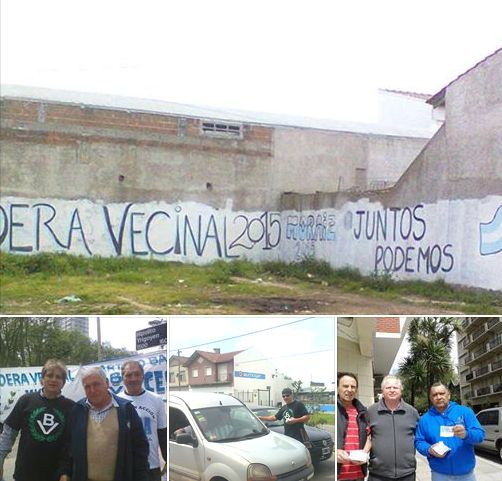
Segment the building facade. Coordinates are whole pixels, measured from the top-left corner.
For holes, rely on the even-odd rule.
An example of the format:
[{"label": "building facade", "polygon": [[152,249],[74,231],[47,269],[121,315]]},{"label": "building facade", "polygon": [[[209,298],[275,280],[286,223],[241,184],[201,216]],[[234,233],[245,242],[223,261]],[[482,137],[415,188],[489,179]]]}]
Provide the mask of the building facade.
[{"label": "building facade", "polygon": [[[393,185],[438,128],[428,112],[414,111],[415,123],[399,122],[394,109],[392,126],[385,113],[385,122],[369,124],[195,107],[158,101],[15,86],[2,86],[1,113],[1,128],[3,148],[1,153],[2,177],[0,184],[2,196],[41,198],[102,200],[106,202],[193,201],[219,208],[231,207],[238,210],[278,209],[282,192],[308,193],[320,191],[356,190]],[[382,92],[383,106],[396,99],[407,105],[417,98]],[[422,108],[431,108],[422,101]]]},{"label": "building facade", "polygon": [[337,369],[339,373],[345,371],[352,372],[358,376],[359,388],[359,399],[367,406],[373,404],[381,391],[380,387],[381,381],[385,375],[389,374],[399,349],[407,331],[407,321],[396,317],[369,318],[361,317],[338,317],[337,322]]},{"label": "building facade", "polygon": [[460,382],[462,403],[470,405],[476,412],[485,408],[497,406],[502,406],[502,317],[470,317],[463,320],[463,331],[458,338],[458,347]]},{"label": "building facade", "polygon": [[63,317],[58,319],[58,324],[61,329],[67,330],[71,330],[79,332],[83,334],[87,337],[89,337],[89,319],[86,317]]},{"label": "building facade", "polygon": [[[386,274],[397,280],[443,281],[468,287],[501,290],[502,240],[502,139],[499,132],[502,124],[502,48],[480,62],[431,98],[429,105],[444,112],[445,122],[438,130],[376,123],[369,125],[278,117],[193,108],[171,104],[53,92],[2,89],[1,119],[0,250],[17,254],[56,252],[87,256],[135,256],[139,258],[203,264],[219,260],[246,259],[256,262],[272,261],[297,262],[309,257],[328,262],[335,269],[350,267],[365,275]],[[389,188],[362,191],[374,185],[385,187]],[[395,119],[395,105],[387,116]]]},{"label": "building facade", "polygon": [[190,358],[183,356],[178,356],[172,355],[169,360],[169,389],[174,391],[175,390],[188,390],[189,383],[188,382],[188,369],[183,365]]},{"label": "building facade", "polygon": [[[253,348],[225,353],[221,353],[219,349],[214,349],[213,352],[196,350],[189,358],[172,356],[170,362],[170,388],[196,391],[229,394],[236,397],[246,403],[268,406],[277,406],[282,404],[281,392],[284,387],[292,387],[292,379],[277,371],[261,353]],[[182,374],[183,383],[177,384],[177,373],[185,369],[186,377]]]}]

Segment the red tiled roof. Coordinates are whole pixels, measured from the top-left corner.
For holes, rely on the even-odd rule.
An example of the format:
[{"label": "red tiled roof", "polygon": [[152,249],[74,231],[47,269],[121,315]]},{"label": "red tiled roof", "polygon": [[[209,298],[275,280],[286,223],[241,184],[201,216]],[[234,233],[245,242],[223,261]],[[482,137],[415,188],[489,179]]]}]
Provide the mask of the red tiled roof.
[{"label": "red tiled roof", "polygon": [[238,354],[243,350],[236,351],[220,354],[213,352],[204,351],[196,350],[184,364],[184,366],[188,366],[199,356],[204,358],[214,363],[219,363],[226,362],[232,360]]},{"label": "red tiled roof", "polygon": [[178,361],[182,364],[183,364],[190,358],[185,356],[180,356],[172,355],[169,360],[171,364],[171,361]]}]

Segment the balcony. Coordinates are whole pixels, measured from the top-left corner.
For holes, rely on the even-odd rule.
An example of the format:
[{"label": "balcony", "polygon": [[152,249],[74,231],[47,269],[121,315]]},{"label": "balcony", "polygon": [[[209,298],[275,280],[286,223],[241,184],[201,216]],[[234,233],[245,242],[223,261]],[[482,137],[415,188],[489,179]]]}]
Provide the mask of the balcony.
[{"label": "balcony", "polygon": [[225,373],[227,374],[218,375],[218,380],[217,378],[216,383],[220,384],[227,383],[232,383],[233,381],[233,373]]},{"label": "balcony", "polygon": [[494,338],[491,342],[489,342],[488,346],[491,351],[498,347],[502,345],[502,335],[499,334],[499,335]]},{"label": "balcony", "polygon": [[478,397],[486,395],[491,393],[491,387],[489,386],[481,388],[480,388],[476,390],[476,396]]},{"label": "balcony", "polygon": [[467,333],[471,332],[481,325],[483,323],[483,319],[481,318],[468,318],[463,321],[462,328],[463,326],[463,332],[467,334]]},{"label": "balcony", "polygon": [[500,369],[502,369],[502,360],[500,360],[491,364],[491,370],[492,372],[496,371]]},{"label": "balcony", "polygon": [[488,352],[487,346],[482,346],[472,353],[472,359],[475,360],[484,354]]},{"label": "balcony", "polygon": [[477,378],[489,372],[490,372],[489,367],[488,365],[474,371],[474,373],[476,377]]},{"label": "balcony", "polygon": [[502,321],[499,319],[501,318],[491,318],[487,323],[487,330],[491,330],[497,327],[502,327]]},{"label": "balcony", "polygon": [[483,324],[481,327],[472,332],[471,337],[471,338],[473,342],[478,338],[485,333],[485,327]]}]

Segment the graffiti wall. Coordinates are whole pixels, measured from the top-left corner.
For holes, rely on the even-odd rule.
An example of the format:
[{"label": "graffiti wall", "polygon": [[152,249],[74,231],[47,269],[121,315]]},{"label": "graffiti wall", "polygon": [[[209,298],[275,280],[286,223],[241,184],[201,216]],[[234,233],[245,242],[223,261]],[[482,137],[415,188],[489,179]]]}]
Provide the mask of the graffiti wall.
[{"label": "graffiti wall", "polygon": [[107,204],[85,200],[73,201],[39,199],[3,198],[0,207],[0,245],[2,251],[23,254],[51,251],[90,256],[130,256],[203,264],[219,259],[281,260],[293,262],[309,257],[326,260],[335,268],[351,266],[365,273],[387,273],[398,279],[444,280],[450,283],[502,290],[502,196],[489,196],[483,199],[447,200],[431,204],[418,203],[407,206],[386,206],[364,199],[335,208],[316,211],[248,212],[215,209],[200,203],[167,204],[162,202]]}]

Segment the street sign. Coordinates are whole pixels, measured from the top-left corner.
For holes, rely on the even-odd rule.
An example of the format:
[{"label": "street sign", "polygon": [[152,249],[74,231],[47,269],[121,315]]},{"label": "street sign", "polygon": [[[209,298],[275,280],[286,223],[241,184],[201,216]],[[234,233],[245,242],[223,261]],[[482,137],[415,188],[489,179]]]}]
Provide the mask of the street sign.
[{"label": "street sign", "polygon": [[265,374],[259,373],[247,372],[239,371],[235,371],[234,374],[235,377],[239,377],[255,379],[264,379],[266,378]]},{"label": "street sign", "polygon": [[152,326],[152,327],[136,331],[136,350],[140,350],[167,344],[167,323]]}]

